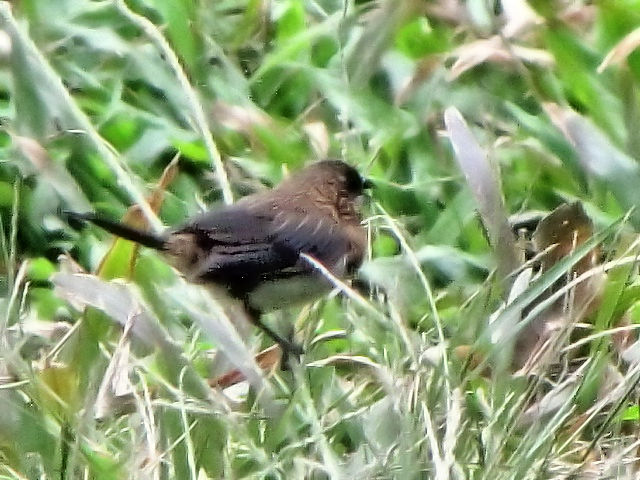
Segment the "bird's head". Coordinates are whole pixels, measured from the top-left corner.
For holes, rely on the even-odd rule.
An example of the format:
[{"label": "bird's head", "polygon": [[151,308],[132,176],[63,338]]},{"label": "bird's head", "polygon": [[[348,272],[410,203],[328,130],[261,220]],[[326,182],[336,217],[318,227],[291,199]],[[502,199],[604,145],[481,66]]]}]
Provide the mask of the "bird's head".
[{"label": "bird's head", "polygon": [[279,189],[306,191],[314,195],[319,194],[327,197],[357,199],[369,188],[373,186],[370,181],[362,177],[355,168],[340,160],[324,160],[312,164],[293,174],[279,185]]}]

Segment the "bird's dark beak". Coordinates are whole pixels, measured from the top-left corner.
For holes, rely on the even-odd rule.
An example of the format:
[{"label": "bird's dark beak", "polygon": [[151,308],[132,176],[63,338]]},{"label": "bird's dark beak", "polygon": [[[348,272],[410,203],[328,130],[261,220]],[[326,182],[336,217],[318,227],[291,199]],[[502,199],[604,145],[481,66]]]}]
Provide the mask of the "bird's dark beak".
[{"label": "bird's dark beak", "polygon": [[365,179],[367,178],[363,179],[363,183],[362,185],[363,189],[371,189],[375,187],[375,184],[369,179]]}]

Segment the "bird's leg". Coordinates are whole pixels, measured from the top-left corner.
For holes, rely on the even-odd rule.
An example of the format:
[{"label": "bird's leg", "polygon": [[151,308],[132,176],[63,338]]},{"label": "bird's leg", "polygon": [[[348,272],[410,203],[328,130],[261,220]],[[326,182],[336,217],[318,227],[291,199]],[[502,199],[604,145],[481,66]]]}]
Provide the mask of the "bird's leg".
[{"label": "bird's leg", "polygon": [[245,308],[251,322],[263,331],[281,347],[283,353],[282,358],[282,365],[287,365],[289,355],[293,355],[297,358],[305,352],[302,347],[294,342],[286,339],[281,336],[261,321],[261,316],[259,311],[252,307],[245,300]]}]

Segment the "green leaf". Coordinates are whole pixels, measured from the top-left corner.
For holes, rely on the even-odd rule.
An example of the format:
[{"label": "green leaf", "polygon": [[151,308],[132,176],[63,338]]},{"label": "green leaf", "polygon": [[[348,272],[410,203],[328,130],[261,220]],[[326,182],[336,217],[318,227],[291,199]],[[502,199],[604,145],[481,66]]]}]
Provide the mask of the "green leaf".
[{"label": "green leaf", "polygon": [[282,15],[277,19],[277,39],[278,43],[282,44],[305,30],[305,19],[304,2],[294,1],[287,1],[288,6]]},{"label": "green leaf", "polygon": [[177,54],[190,68],[194,68],[199,59],[200,49],[199,42],[194,32],[198,30],[193,28],[197,21],[195,3],[191,0],[153,0],[154,7],[161,13],[167,25],[168,35]]},{"label": "green leaf", "polygon": [[622,411],[621,420],[626,421],[636,421],[636,422],[640,420],[640,408],[637,404],[632,406],[628,407]]},{"label": "green leaf", "polygon": [[447,38],[448,32],[443,29],[433,29],[426,17],[418,17],[400,28],[396,35],[395,42],[396,48],[409,57],[418,59],[427,55],[440,52],[445,51],[448,45]]}]

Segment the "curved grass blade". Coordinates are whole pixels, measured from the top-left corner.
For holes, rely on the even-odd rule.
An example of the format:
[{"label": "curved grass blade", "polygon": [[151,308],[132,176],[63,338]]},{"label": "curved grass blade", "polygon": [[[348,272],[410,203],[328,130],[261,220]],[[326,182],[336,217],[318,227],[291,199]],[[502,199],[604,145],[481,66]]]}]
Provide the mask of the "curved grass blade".
[{"label": "curved grass blade", "polygon": [[477,207],[488,234],[490,243],[495,252],[498,272],[501,279],[509,276],[519,265],[515,239],[510,227],[498,178],[494,168],[469,129],[463,117],[455,107],[448,107],[444,115],[444,120],[458,163],[477,202]]}]

